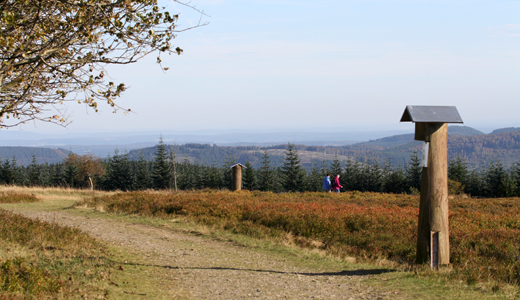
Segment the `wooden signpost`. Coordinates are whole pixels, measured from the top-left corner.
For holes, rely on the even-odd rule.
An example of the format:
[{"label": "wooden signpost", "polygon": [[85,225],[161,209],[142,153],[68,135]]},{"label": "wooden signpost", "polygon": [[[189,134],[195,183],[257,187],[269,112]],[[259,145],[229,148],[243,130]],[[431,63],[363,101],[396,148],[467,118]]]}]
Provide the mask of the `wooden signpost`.
[{"label": "wooden signpost", "polygon": [[232,191],[240,191],[242,186],[242,168],[246,168],[245,166],[239,163],[235,164],[230,167],[232,170]]},{"label": "wooden signpost", "polygon": [[463,123],[457,109],[453,106],[407,106],[400,122],[415,122],[415,140],[425,141],[427,151],[426,162],[423,161],[421,184],[416,261],[422,263],[431,262],[432,269],[437,269],[439,265],[448,265],[450,260],[449,235],[448,212],[449,212],[448,199],[447,144],[448,130],[447,123]]}]

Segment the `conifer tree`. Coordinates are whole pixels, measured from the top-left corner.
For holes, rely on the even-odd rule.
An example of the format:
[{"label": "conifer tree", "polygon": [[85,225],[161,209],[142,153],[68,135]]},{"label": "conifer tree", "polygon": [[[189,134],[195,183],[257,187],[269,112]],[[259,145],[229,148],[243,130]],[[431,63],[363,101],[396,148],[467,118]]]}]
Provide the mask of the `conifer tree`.
[{"label": "conifer tree", "polygon": [[511,177],[513,182],[515,186],[515,195],[518,197],[520,197],[520,162],[517,162],[513,164],[511,171]]},{"label": "conifer tree", "polygon": [[304,181],[305,171],[302,167],[298,154],[293,145],[289,143],[285,155],[284,162],[282,167],[283,179],[283,186],[285,191],[292,192],[303,191],[304,187]]},{"label": "conifer tree", "polygon": [[179,183],[179,188],[185,190],[190,190],[195,188],[196,183],[196,179],[194,169],[195,169],[193,165],[189,162],[187,155],[183,162],[179,164],[179,179],[178,177]]},{"label": "conifer tree", "polygon": [[108,159],[107,167],[107,171],[103,179],[103,185],[104,189],[109,190],[114,190],[129,191],[134,189],[134,178],[133,174],[127,153],[120,155],[118,150],[116,149],[113,156]]},{"label": "conifer tree", "polygon": [[506,173],[503,164],[497,160],[493,160],[488,166],[485,172],[484,182],[485,184],[485,196],[491,197],[495,197],[504,196],[504,193],[502,184],[505,179]]},{"label": "conifer tree", "polygon": [[405,178],[403,170],[400,168],[398,168],[392,171],[385,177],[382,189],[383,192],[388,193],[401,194],[405,192],[407,190],[406,185],[406,178]]},{"label": "conifer tree", "polygon": [[209,167],[208,185],[210,188],[215,189],[219,189],[221,185],[220,174],[220,173],[216,165],[216,163],[213,159],[213,162],[210,168]]},{"label": "conifer tree", "polygon": [[410,161],[406,165],[405,172],[405,176],[407,184],[410,188],[411,191],[411,189],[415,189],[420,191],[421,185],[421,179],[422,171],[421,162],[419,157],[417,151],[414,151],[410,157]]},{"label": "conifer tree", "polygon": [[246,161],[245,164],[246,170],[245,168],[243,184],[244,189],[246,189],[252,191],[256,189],[257,187],[256,173],[253,167],[249,161]]},{"label": "conifer tree", "polygon": [[333,162],[332,160],[331,168],[331,172],[332,176],[341,175],[342,175],[342,168],[341,163],[339,160],[337,155],[335,155]]},{"label": "conifer tree", "polygon": [[31,164],[28,167],[28,184],[31,186],[37,186],[41,184],[40,175],[40,167],[37,163],[36,156],[33,152]]},{"label": "conifer tree", "polygon": [[143,190],[151,188],[150,167],[148,166],[150,166],[149,162],[144,159],[144,155],[142,150],[140,153],[139,160],[137,161],[137,165],[135,179],[135,188],[138,190]]},{"label": "conifer tree", "polygon": [[466,186],[465,191],[471,195],[472,196],[482,196],[484,193],[484,183],[482,178],[482,174],[477,170],[476,169],[472,169],[472,170],[468,172],[468,175],[466,181]]},{"label": "conifer tree", "polygon": [[6,158],[3,164],[2,163],[1,174],[1,179],[4,184],[8,185],[15,184],[15,175],[13,169],[13,167],[10,160]]},{"label": "conifer tree", "polygon": [[311,162],[311,168],[307,175],[306,186],[306,190],[309,191],[317,192],[322,190],[322,183],[323,177],[327,174],[325,173],[321,173],[316,161]]},{"label": "conifer tree", "polygon": [[261,165],[258,171],[259,186],[259,190],[264,191],[274,191],[274,184],[275,176],[274,171],[270,164],[271,162],[268,154],[267,149],[265,149],[262,158]]},{"label": "conifer tree", "polygon": [[350,191],[357,190],[361,190],[360,178],[361,172],[360,163],[356,160],[348,156],[345,167],[342,178],[343,176],[342,184],[345,190]]},{"label": "conifer tree", "polygon": [[467,164],[460,156],[457,156],[456,158],[449,161],[448,166],[448,178],[452,180],[458,181],[460,183],[464,185],[466,184],[466,179],[468,175],[468,171]]},{"label": "conifer tree", "polygon": [[152,167],[152,175],[153,187],[156,189],[166,189],[170,187],[171,177],[171,165],[168,160],[168,156],[166,146],[163,141],[162,137],[160,137],[159,143],[160,144],[156,145],[156,150],[154,154],[154,159]]}]

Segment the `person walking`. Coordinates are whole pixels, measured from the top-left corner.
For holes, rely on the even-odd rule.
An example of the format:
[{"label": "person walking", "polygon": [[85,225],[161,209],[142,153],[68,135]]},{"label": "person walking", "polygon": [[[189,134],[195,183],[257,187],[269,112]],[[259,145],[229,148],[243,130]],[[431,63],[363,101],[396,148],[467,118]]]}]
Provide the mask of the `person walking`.
[{"label": "person walking", "polygon": [[337,176],[333,179],[332,186],[332,191],[338,193],[340,193],[340,189],[343,187],[340,185],[340,183],[339,179],[340,175],[335,175]]},{"label": "person walking", "polygon": [[328,174],[323,178],[323,183],[322,188],[324,192],[330,192],[331,190],[331,183],[330,178],[331,174],[330,173],[326,173]]}]

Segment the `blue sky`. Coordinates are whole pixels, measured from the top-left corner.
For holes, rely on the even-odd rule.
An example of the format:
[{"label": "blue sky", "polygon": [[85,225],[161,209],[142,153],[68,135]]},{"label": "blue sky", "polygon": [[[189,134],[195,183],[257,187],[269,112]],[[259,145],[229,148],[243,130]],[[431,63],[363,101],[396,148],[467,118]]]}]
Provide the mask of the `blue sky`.
[{"label": "blue sky", "polygon": [[[277,130],[377,130],[412,129],[412,124],[400,124],[399,120],[406,105],[455,105],[467,125],[482,130],[520,125],[520,1],[418,0],[330,1],[192,0],[192,4],[205,11],[208,16],[203,18],[209,25],[178,34],[175,45],[184,49],[184,54],[163,57],[164,66],[170,68],[165,74],[155,63],[155,56],[122,68],[107,68],[113,80],[125,82],[130,88],[119,101],[120,106],[131,108],[134,114],[112,114],[110,108],[101,106],[99,114],[88,112],[82,105],[71,105],[68,109],[72,122],[67,131],[91,129],[122,131],[163,130],[214,130],[241,129],[258,131]],[[200,16],[186,7],[169,3],[169,9],[181,13],[179,28],[185,28],[197,23]],[[64,130],[60,128],[38,124],[25,126],[24,130]]]}]

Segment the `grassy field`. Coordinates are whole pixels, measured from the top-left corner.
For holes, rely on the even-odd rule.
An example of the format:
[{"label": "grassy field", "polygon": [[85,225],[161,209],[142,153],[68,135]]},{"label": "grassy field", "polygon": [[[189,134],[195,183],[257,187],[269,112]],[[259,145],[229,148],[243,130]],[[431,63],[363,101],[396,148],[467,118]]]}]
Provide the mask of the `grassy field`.
[{"label": "grassy field", "polygon": [[[143,258],[119,248],[110,246],[74,228],[58,226],[54,224],[27,218],[0,208],[0,299],[142,299],[146,297],[153,299],[172,299],[171,288],[166,272],[143,263]],[[110,194],[68,189],[53,189],[9,187],[1,186],[0,191],[0,207],[19,210],[46,211],[75,210],[70,207],[84,198]],[[175,299],[186,299],[179,294]],[[153,277],[148,275],[154,273]]]},{"label": "grassy field", "polygon": [[[12,204],[0,204],[0,207],[44,211],[65,210],[69,213],[87,215],[93,218],[111,218],[199,234],[236,243],[264,251],[273,251],[291,260],[315,267],[333,267],[345,270],[352,268],[387,268],[395,271],[370,279],[370,284],[398,290],[403,298],[420,298],[435,294],[437,298],[513,298],[518,296],[518,225],[518,199],[452,199],[450,203],[452,266],[437,272],[430,271],[427,266],[414,265],[418,197],[412,196],[354,192],[337,195],[320,193],[280,194],[247,191],[236,193],[209,190],[196,192],[163,192],[106,193],[74,190],[0,187],[0,197],[23,199],[15,201],[40,201]],[[9,266],[2,280],[15,274],[28,274],[27,265],[35,275],[14,277],[30,280],[9,291],[4,288],[0,295],[24,295],[35,293],[35,298],[67,298],[84,294],[89,298],[139,298],[139,294],[154,295],[161,281],[143,275],[158,271],[144,267],[119,269],[125,260],[140,261],[121,249],[111,248],[79,232],[57,234],[51,230],[65,230],[46,223],[32,223],[21,219],[3,223],[22,224],[17,227],[0,230],[4,232],[20,232],[22,238],[1,237],[0,250],[0,265]],[[76,243],[62,243],[51,236],[74,234]],[[30,290],[28,286],[34,287],[42,277],[46,278],[45,288]],[[2,211],[2,219],[20,218]],[[34,242],[25,243],[22,232]],[[32,239],[34,232],[39,234],[37,239]],[[142,288],[128,289],[139,284]],[[70,209],[72,205],[80,209]]]},{"label": "grassy field", "polygon": [[[304,247],[319,249],[339,258],[354,257],[359,260],[371,261],[388,260],[410,270],[423,268],[414,264],[419,200],[418,196],[352,192],[340,194],[310,193],[293,193],[279,194],[243,191],[238,193],[208,190],[199,192],[184,192],[176,194],[165,192],[143,192],[123,193],[107,196],[91,198],[83,204],[108,212],[117,213],[137,214],[146,216],[171,217],[178,215],[188,216],[201,224],[214,226],[237,233],[259,238],[277,239],[291,235],[297,244]],[[461,280],[470,285],[481,283],[494,283],[494,289],[499,289],[501,284],[519,285],[520,279],[520,199],[516,198],[501,199],[450,199],[450,217],[451,264],[450,271],[444,273],[449,280]]]}]

